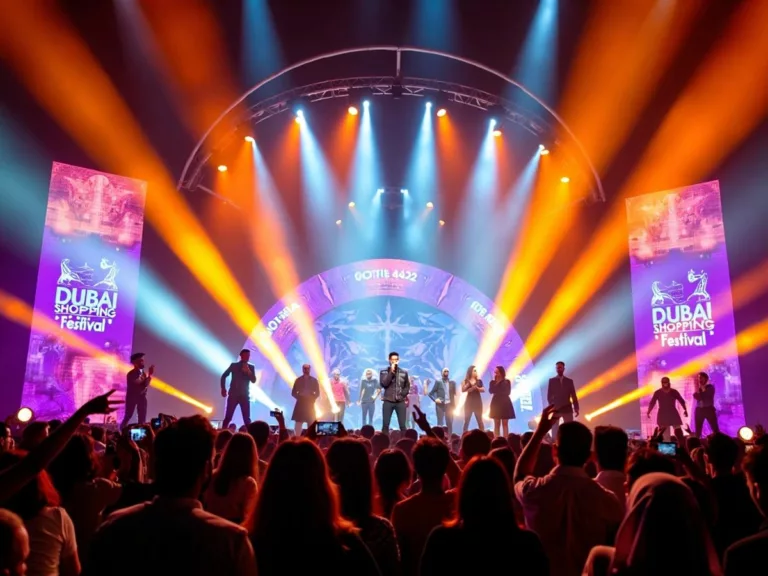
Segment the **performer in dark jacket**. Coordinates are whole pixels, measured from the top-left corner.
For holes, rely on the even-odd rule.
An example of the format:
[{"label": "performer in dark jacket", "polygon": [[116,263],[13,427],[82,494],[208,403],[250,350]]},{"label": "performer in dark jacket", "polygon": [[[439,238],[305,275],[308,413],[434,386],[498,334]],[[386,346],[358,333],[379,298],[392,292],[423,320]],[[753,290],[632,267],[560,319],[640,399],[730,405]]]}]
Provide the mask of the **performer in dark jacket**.
[{"label": "performer in dark jacket", "polygon": [[510,397],[511,391],[511,383],[506,377],[505,369],[501,366],[496,366],[493,376],[493,380],[489,384],[489,392],[492,397],[490,405],[490,418],[494,420],[494,433],[497,438],[502,432],[504,439],[509,435],[509,420],[515,418],[515,411]]},{"label": "performer in dark jacket", "polygon": [[695,427],[694,433],[700,437],[703,429],[705,419],[710,424],[711,433],[715,433],[719,432],[719,427],[714,399],[715,393],[714,386],[710,383],[708,374],[704,372],[700,372],[697,377],[698,381],[697,391],[693,394],[696,404],[694,415]]},{"label": "performer in dark jacket", "polygon": [[[448,368],[444,368],[441,375],[441,379],[436,380],[428,395],[435,403],[437,425],[440,426],[446,425],[448,429],[448,435],[452,434],[453,430],[453,419],[455,406],[456,386],[455,381],[451,380],[449,376],[450,373]],[[429,382],[427,379],[427,386]]]},{"label": "performer in dark jacket", "polygon": [[392,412],[396,413],[399,427],[401,431],[405,431],[407,424],[407,412],[406,399],[410,390],[410,380],[407,372],[399,367],[399,354],[392,351],[389,355],[389,367],[385,370],[380,371],[380,385],[382,392],[383,407],[382,412],[382,432],[388,435]]},{"label": "performer in dark jacket", "polygon": [[319,381],[310,375],[311,366],[305,363],[302,367],[302,375],[295,380],[291,394],[296,401],[291,418],[295,424],[294,430],[297,438],[301,436],[302,427],[304,423],[310,424],[316,420],[315,411],[315,402],[320,394]]},{"label": "performer in dark jacket", "polygon": [[135,353],[131,355],[130,360],[134,368],[127,373],[126,378],[125,415],[120,427],[121,431],[125,427],[133,416],[134,411],[138,411],[138,424],[146,424],[147,408],[147,391],[152,379],[155,367],[152,364],[146,372],[144,371],[145,363],[145,353]]},{"label": "performer in dark jacket", "polygon": [[[251,423],[250,412],[249,383],[256,383],[255,367],[248,362],[250,358],[250,350],[244,348],[240,353],[240,361],[231,364],[222,375],[220,380],[222,397],[227,398],[225,417],[221,428],[227,429],[236,409],[239,405],[245,426]],[[229,392],[226,388],[226,380],[231,375]]]},{"label": "performer in dark jacket", "polygon": [[561,361],[556,363],[556,368],[557,376],[549,380],[547,395],[547,399],[548,405],[553,405],[557,409],[557,413],[554,417],[554,424],[552,428],[552,437],[556,439],[561,417],[564,422],[572,422],[574,417],[578,417],[579,411],[579,406],[578,399],[576,394],[573,380],[564,376],[565,367],[565,363]]},{"label": "performer in dark jacket", "polygon": [[647,412],[648,419],[657,403],[659,407],[657,414],[657,425],[662,433],[666,434],[669,428],[672,427],[675,435],[679,440],[684,438],[682,431],[682,420],[676,406],[678,402],[682,405],[684,417],[688,417],[686,404],[683,398],[677,390],[671,387],[671,380],[666,376],[661,379],[661,388],[655,391],[651,399]]}]

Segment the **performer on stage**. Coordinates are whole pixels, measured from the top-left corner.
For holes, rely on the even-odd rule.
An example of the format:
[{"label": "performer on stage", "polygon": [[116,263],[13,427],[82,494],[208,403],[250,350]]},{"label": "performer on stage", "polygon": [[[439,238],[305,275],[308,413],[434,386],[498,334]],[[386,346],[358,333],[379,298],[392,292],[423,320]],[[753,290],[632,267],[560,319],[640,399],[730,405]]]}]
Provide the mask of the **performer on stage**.
[{"label": "performer on stage", "polygon": [[291,419],[294,421],[294,431],[297,438],[301,436],[302,426],[305,422],[308,425],[316,420],[315,411],[315,402],[320,394],[320,388],[317,379],[310,375],[311,366],[305,363],[302,367],[302,375],[295,380],[291,394],[296,400]]},{"label": "performer on stage", "polygon": [[671,383],[669,377],[664,376],[661,380],[661,388],[655,391],[650,402],[647,412],[648,419],[651,417],[651,413],[658,402],[659,407],[657,415],[657,425],[666,436],[669,427],[672,427],[681,447],[683,444],[684,438],[682,430],[682,420],[676,406],[677,401],[682,405],[684,417],[688,417],[686,404],[683,398],[677,390],[671,387]]},{"label": "performer on stage", "polygon": [[435,402],[436,420],[438,426],[447,425],[448,431],[448,435],[452,434],[453,428],[453,410],[455,406],[456,387],[456,383],[449,378],[450,373],[448,367],[442,370],[441,378],[436,380],[431,390],[427,395]]},{"label": "performer on stage", "polygon": [[[244,349],[239,353],[240,361],[231,364],[222,375],[220,381],[222,397],[227,398],[225,416],[222,426],[223,429],[227,429],[239,405],[245,426],[251,423],[250,414],[249,383],[256,383],[255,367],[249,363],[250,355],[250,350]],[[229,390],[227,393],[226,384],[227,378],[232,375]]]},{"label": "performer on stage", "polygon": [[485,391],[482,380],[478,378],[478,373],[475,366],[471,365],[467,370],[462,386],[462,390],[466,395],[464,406],[464,424],[463,431],[468,432],[470,420],[473,414],[479,429],[484,431],[483,414],[483,406],[481,393]]},{"label": "performer on stage", "polygon": [[338,411],[334,416],[334,421],[343,423],[346,407],[351,404],[349,388],[347,381],[342,380],[340,372],[338,369],[334,369],[332,373],[331,386],[334,401],[335,401],[338,407]]},{"label": "performer on stage", "polygon": [[715,392],[714,386],[710,383],[708,374],[704,372],[700,372],[697,377],[698,381],[697,391],[693,394],[696,404],[694,415],[695,427],[695,434],[700,437],[703,429],[705,419],[710,424],[711,433],[715,433],[719,432],[719,428],[714,400]]},{"label": "performer on stage", "polygon": [[380,371],[379,385],[382,390],[383,407],[382,412],[382,432],[388,434],[393,411],[395,412],[400,430],[405,432],[407,423],[406,404],[406,399],[410,389],[410,383],[407,371],[399,368],[399,353],[391,352],[388,359],[390,364],[388,368]]},{"label": "performer on stage", "polygon": [[379,395],[380,391],[378,383],[373,377],[373,369],[365,369],[364,377],[361,381],[357,404],[361,406],[362,416],[362,425],[372,425],[375,411],[375,402]]},{"label": "performer on stage", "polygon": [[138,424],[145,424],[147,412],[147,390],[151,382],[154,372],[155,366],[151,364],[146,372],[144,371],[145,363],[145,353],[135,353],[130,356],[130,361],[133,365],[133,369],[127,373],[126,378],[125,415],[120,427],[121,430],[125,428],[132,417],[133,417],[134,411],[138,411]]},{"label": "performer on stage", "polygon": [[509,433],[509,420],[516,417],[513,405],[510,397],[511,391],[511,383],[506,377],[505,369],[501,366],[496,366],[493,375],[493,379],[489,384],[489,391],[492,397],[490,405],[490,417],[494,422],[494,433],[497,438],[502,431],[505,439]]},{"label": "performer on stage", "polygon": [[416,422],[415,409],[417,406],[421,410],[420,402],[420,398],[425,392],[418,376],[414,375],[410,377],[411,385],[407,396],[406,405],[407,410],[410,414],[409,422],[411,428],[418,429]]},{"label": "performer on stage", "polygon": [[564,376],[565,368],[565,363],[561,361],[556,363],[556,370],[557,376],[549,380],[547,395],[547,401],[548,405],[553,405],[558,410],[554,417],[554,424],[552,428],[552,438],[556,438],[560,423],[560,418],[565,422],[570,422],[579,415],[579,405],[578,398],[576,394],[573,380]]}]

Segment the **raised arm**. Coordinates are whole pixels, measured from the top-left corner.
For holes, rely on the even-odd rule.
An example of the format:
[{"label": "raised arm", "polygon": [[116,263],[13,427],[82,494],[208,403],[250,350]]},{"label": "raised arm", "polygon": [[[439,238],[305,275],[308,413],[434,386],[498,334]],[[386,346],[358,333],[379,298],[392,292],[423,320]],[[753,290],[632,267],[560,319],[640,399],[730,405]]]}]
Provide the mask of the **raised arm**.
[{"label": "raised arm", "polygon": [[391,385],[394,374],[393,370],[388,370],[380,372],[380,376],[379,383],[381,388],[387,388]]},{"label": "raised arm", "polygon": [[544,409],[540,420],[532,437],[523,449],[515,467],[514,480],[515,483],[522,481],[528,476],[532,476],[535,468],[541,443],[552,428],[553,419],[556,415],[556,409],[552,404]]},{"label": "raised arm", "polygon": [[252,383],[256,383],[257,377],[256,379],[255,368],[249,364],[248,365],[248,377],[250,382]]}]

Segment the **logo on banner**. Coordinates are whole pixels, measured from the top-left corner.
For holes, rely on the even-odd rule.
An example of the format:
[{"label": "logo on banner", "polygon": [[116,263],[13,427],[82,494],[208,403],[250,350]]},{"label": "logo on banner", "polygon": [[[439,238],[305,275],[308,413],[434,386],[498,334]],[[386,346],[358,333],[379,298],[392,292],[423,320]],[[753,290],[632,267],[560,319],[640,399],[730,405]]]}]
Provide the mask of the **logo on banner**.
[{"label": "logo on banner", "polygon": [[57,281],[54,310],[55,318],[63,329],[84,332],[103,332],[116,316],[118,303],[118,287],[116,280],[119,269],[115,261],[102,258],[98,268],[104,272],[98,273],[86,263],[78,267],[74,267],[70,259],[66,258],[60,262],[60,274]]},{"label": "logo on banner", "polygon": [[686,286],[675,281],[664,287],[658,280],[651,285],[652,297],[651,301],[653,326],[655,338],[661,342],[662,347],[707,347],[707,336],[714,336],[715,324],[712,314],[711,296],[707,291],[708,274],[704,271],[696,272],[690,269],[686,278],[689,292],[686,296]]}]

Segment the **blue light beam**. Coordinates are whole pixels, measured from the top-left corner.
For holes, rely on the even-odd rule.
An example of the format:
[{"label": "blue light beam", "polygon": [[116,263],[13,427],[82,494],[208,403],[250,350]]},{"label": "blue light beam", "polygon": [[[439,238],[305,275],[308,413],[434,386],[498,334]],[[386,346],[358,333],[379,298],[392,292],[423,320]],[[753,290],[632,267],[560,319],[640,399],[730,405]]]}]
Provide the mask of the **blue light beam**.
[{"label": "blue light beam", "polygon": [[[512,77],[521,83],[546,102],[553,104],[556,93],[557,37],[558,0],[540,0],[539,5],[530,26],[529,31],[513,72]],[[521,93],[510,85],[510,96],[521,96]]]}]

